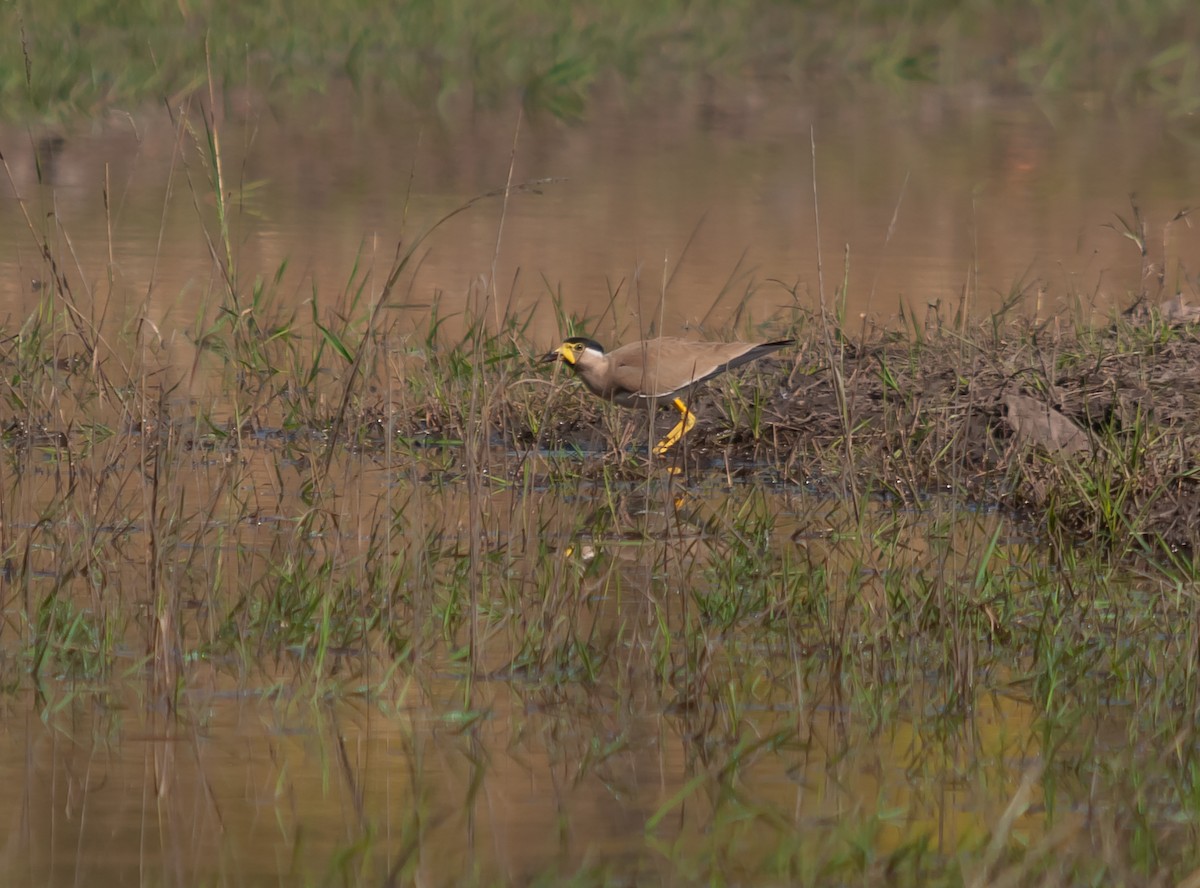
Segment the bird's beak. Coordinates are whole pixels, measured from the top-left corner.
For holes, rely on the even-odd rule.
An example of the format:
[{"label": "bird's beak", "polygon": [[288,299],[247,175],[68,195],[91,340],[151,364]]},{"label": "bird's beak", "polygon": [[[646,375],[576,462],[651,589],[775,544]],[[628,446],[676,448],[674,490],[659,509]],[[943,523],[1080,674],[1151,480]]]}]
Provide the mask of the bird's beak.
[{"label": "bird's beak", "polygon": [[565,358],[564,350],[562,346],[559,347],[544,355],[539,359],[539,363],[549,363],[560,359]]}]

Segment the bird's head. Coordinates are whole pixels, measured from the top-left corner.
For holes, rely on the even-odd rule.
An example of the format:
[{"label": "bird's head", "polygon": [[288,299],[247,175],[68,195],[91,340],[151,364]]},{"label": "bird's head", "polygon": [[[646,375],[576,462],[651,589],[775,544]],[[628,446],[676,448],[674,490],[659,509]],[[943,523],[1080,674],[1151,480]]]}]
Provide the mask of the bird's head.
[{"label": "bird's head", "polygon": [[592,352],[599,356],[603,356],[604,350],[602,346],[595,341],[585,337],[569,337],[559,346],[542,357],[539,362],[546,363],[561,360],[568,364],[573,366],[577,364],[581,356],[586,352]]}]

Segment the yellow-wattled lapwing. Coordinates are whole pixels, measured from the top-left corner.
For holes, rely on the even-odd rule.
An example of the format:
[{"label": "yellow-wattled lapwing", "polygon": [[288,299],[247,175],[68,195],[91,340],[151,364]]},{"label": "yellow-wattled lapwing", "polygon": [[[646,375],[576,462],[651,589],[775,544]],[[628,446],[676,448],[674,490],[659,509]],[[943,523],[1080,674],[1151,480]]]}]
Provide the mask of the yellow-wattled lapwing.
[{"label": "yellow-wattled lapwing", "polygon": [[546,362],[560,360],[569,364],[592,393],[622,406],[632,407],[660,399],[671,399],[681,419],[653,449],[655,455],[662,456],[695,425],[695,416],[680,396],[689,389],[728,370],[754,360],[793,343],[791,339],[759,343],[735,342],[699,342],[670,338],[661,338],[630,343],[608,352],[596,341],[583,337],[570,337],[540,360]]}]

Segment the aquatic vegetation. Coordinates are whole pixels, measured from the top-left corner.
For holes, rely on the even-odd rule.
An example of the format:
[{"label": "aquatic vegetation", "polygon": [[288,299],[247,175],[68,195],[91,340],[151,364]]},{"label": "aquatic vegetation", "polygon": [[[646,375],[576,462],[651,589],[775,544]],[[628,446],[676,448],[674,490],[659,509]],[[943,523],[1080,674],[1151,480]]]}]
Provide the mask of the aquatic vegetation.
[{"label": "aquatic vegetation", "polygon": [[[216,285],[189,323],[186,361],[145,313],[123,318],[95,313],[39,217],[26,220],[44,265],[34,309],[0,343],[5,419],[0,451],[0,705],[6,706],[0,758],[24,785],[2,811],[29,824],[12,879],[43,883],[87,872],[159,874],[164,882],[295,878],[298,882],[668,882],[961,884],[1179,881],[1200,866],[1194,732],[1199,635],[1195,590],[1196,331],[1151,309],[1099,329],[930,311],[901,330],[849,329],[841,310],[791,311],[728,336],[795,337],[795,345],[711,381],[698,397],[698,424],[679,445],[681,475],[666,474],[648,457],[653,417],[586,398],[534,362],[547,348],[490,288],[475,290],[452,325],[434,302],[421,338],[401,333],[389,312],[437,228],[405,235],[382,282],[352,267],[339,294],[315,293],[300,307],[279,288],[283,270],[238,267],[217,125],[201,118],[179,129],[202,156]],[[589,331],[595,319],[569,317],[556,305],[563,336]]]}]

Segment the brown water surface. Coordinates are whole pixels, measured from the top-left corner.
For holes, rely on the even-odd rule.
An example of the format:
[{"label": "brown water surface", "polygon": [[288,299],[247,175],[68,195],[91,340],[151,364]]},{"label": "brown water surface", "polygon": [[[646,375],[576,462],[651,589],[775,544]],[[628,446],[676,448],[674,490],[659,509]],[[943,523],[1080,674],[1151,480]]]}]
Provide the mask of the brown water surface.
[{"label": "brown water surface", "polygon": [[[341,650],[327,693],[300,690],[313,652],[274,652],[261,663],[234,658],[182,664],[184,691],[170,714],[139,666],[138,632],[130,631],[123,648],[127,671],[99,684],[48,676],[34,693],[8,696],[0,729],[1,832],[0,873],[9,884],[163,885],[321,883],[326,877],[377,885],[392,871],[432,884],[521,883],[552,873],[601,872],[632,881],[687,881],[714,868],[756,882],[781,854],[822,861],[833,847],[867,841],[878,854],[922,838],[943,853],[985,838],[1041,755],[1034,705],[996,664],[983,671],[969,711],[948,711],[946,677],[932,673],[896,699],[885,685],[870,691],[833,680],[820,656],[798,650],[788,631],[763,632],[764,614],[719,630],[719,611],[698,618],[696,608],[727,600],[721,578],[739,551],[737,522],[749,503],[761,503],[778,521],[753,550],[761,566],[819,564],[829,607],[886,612],[889,589],[913,577],[967,590],[990,541],[1000,540],[997,559],[1025,563],[1027,542],[1007,534],[1001,516],[873,506],[862,538],[845,503],[788,493],[703,488],[675,499],[658,490],[612,492],[610,527],[555,491],[494,493],[482,521],[487,538],[519,574],[530,544],[559,549],[562,575],[543,594],[518,603],[495,597],[474,672],[440,645],[433,625],[417,659],[397,668],[359,646]],[[322,540],[352,572],[373,517],[396,508],[393,545],[413,563],[414,539],[437,538],[439,546],[466,548],[470,498],[460,486],[413,488],[401,478],[363,466],[346,497],[341,538]],[[194,580],[181,570],[178,593],[190,599],[185,636],[203,641],[209,617],[246,589],[268,598],[281,554],[295,544],[289,524],[220,528],[240,545],[204,544]],[[542,618],[549,649],[567,657],[528,663],[522,647]],[[1039,789],[1014,829],[1023,837],[1040,831]],[[573,674],[569,654],[581,644],[593,653],[595,675]],[[687,655],[697,624],[707,640],[701,666]],[[446,593],[432,588],[412,593],[437,605]],[[130,538],[132,583],[142,533]],[[864,693],[882,707],[877,720],[867,716]],[[542,529],[540,540],[524,536],[525,521]],[[278,497],[281,515],[296,508]],[[575,588],[571,603],[553,600]]]},{"label": "brown water surface", "polygon": [[[1194,127],[1151,110],[1094,107],[1085,100],[1046,105],[1029,98],[936,90],[863,94],[851,99],[768,85],[741,93],[662,104],[598,100],[587,122],[574,127],[510,111],[447,121],[339,96],[299,109],[262,109],[219,119],[222,171],[231,209],[232,251],[243,299],[255,278],[269,279],[286,263],[278,293],[284,308],[316,297],[332,306],[369,271],[367,294],[377,294],[396,248],[466,201],[505,187],[511,163],[518,194],[484,201],[444,225],[420,250],[420,263],[393,297],[394,319],[423,331],[435,301],[444,317],[460,318],[469,301],[489,318],[503,307],[532,317],[531,335],[549,343],[560,333],[552,304],[596,320],[596,334],[609,341],[644,331],[727,333],[739,318],[786,321],[792,311],[835,305],[846,273],[846,314],[892,324],[902,304],[923,317],[930,304],[979,316],[998,309],[1014,291],[1031,295],[1018,310],[1030,314],[1103,315],[1130,305],[1148,267],[1163,275],[1166,294],[1191,289],[1188,276],[1200,260],[1200,236],[1186,224],[1167,224],[1200,195],[1200,162]],[[146,313],[186,364],[191,357],[178,332],[194,332],[222,288],[206,234],[221,254],[213,193],[200,149],[203,130],[183,128],[164,111],[150,109],[56,131],[4,127],[0,140],[16,192],[37,228],[47,228],[78,298],[93,297],[95,319],[118,325]],[[17,320],[31,311],[35,283],[47,277],[38,249],[10,192],[0,203],[0,312]],[[1119,230],[1118,214],[1132,223],[1131,194],[1147,222],[1147,263]]]},{"label": "brown water surface", "polygon": [[[144,392],[65,394],[87,374],[63,371],[36,394],[71,439],[17,435],[5,445],[1,665],[14,680],[0,723],[0,884],[384,884],[393,871],[401,882],[512,884],[584,871],[624,882],[820,880],[808,867],[924,845],[947,860],[1002,824],[1017,845],[1044,829],[1041,789],[1022,782],[1051,768],[1061,810],[1107,798],[1083,779],[1102,730],[1122,734],[1121,713],[1105,712],[1046,760],[1050,716],[1034,703],[1025,648],[976,643],[1009,631],[998,618],[1024,583],[1045,582],[1049,556],[1005,517],[944,502],[850,504],[794,485],[591,481],[550,482],[544,453],[487,452],[488,472],[466,475],[461,445],[336,450],[325,468],[317,430],[245,430],[221,361],[194,348],[222,309],[245,310],[257,281],[266,282],[268,311],[307,324],[353,302],[378,298],[397,247],[470,199],[513,183],[528,187],[477,202],[425,240],[385,309],[388,328],[423,339],[435,306],[453,336],[470,314],[528,316],[530,341],[551,344],[561,334],[558,311],[590,317],[596,337],[613,342],[646,331],[739,335],[835,304],[844,273],[846,315],[892,325],[900,309],[984,316],[1025,290],[1016,313],[1096,318],[1126,307],[1156,269],[1164,291],[1189,290],[1200,244],[1186,223],[1167,224],[1200,193],[1200,163],[1189,124],[1145,112],[934,90],[840,98],[762,85],[744,94],[640,106],[603,99],[577,128],[512,112],[445,121],[342,97],[218,120],[230,239],[227,255],[199,127],[152,109],[51,132],[5,126],[0,140],[13,185],[0,200],[0,312],[10,337],[28,329],[52,286],[38,237],[46,236],[101,366],[128,361]],[[190,382],[167,435],[143,408],[174,381],[156,376],[160,348],[173,378]],[[1149,225],[1148,259],[1108,224],[1130,214],[1131,191]]]}]

